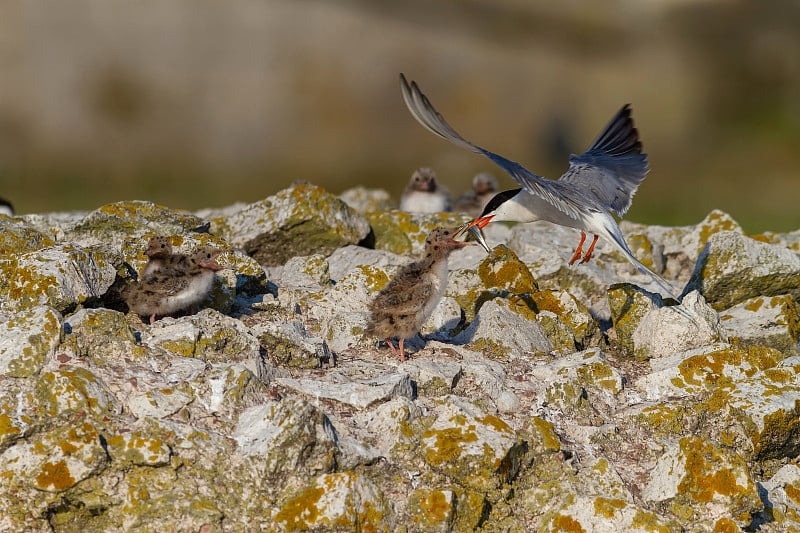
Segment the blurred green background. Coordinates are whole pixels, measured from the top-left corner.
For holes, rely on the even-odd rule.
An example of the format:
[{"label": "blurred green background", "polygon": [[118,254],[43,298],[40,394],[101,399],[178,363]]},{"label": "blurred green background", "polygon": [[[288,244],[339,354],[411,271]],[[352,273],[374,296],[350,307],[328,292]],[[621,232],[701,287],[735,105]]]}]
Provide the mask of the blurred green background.
[{"label": "blurred green background", "polygon": [[[626,218],[652,224],[695,224],[713,207],[727,211],[751,232],[800,228],[800,2],[793,0],[739,1],[635,0],[602,2],[497,0],[406,1],[218,0],[70,1],[11,0],[0,4],[0,195],[12,201],[19,213],[87,209],[122,199],[146,199],[177,208],[196,209],[259,200],[298,180],[309,180],[337,193],[356,185],[385,188],[397,199],[413,169],[431,165],[452,193],[461,194],[477,171],[499,173],[488,161],[450,145],[421,128],[404,109],[398,86],[399,71],[416,80],[448,120],[467,138],[525,164],[534,172],[555,178],[565,169],[569,152],[582,152],[620,105],[630,102],[652,167]],[[514,183],[503,175],[502,184],[510,188]]]}]

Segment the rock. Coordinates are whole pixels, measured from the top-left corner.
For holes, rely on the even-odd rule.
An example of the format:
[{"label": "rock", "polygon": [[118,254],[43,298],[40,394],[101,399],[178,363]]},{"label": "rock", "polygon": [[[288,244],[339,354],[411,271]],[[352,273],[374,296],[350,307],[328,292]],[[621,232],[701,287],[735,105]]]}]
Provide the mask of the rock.
[{"label": "rock", "polygon": [[290,258],[285,265],[279,267],[267,268],[272,282],[281,287],[289,287],[311,291],[318,291],[327,286],[331,281],[329,270],[329,264],[325,257],[319,254]]},{"label": "rock", "polygon": [[765,346],[774,348],[788,356],[795,355],[800,355],[800,347],[797,342],[800,337],[800,308],[792,296],[788,295],[752,298],[727,309],[720,314],[721,325],[725,331],[730,342],[750,346]]},{"label": "rock", "polygon": [[742,456],[750,460],[763,461],[796,457],[800,452],[800,426],[796,421],[800,414],[800,365],[765,369],[740,380],[717,387],[699,408],[713,418],[714,424],[704,429],[717,440],[735,448]]},{"label": "rock", "polygon": [[761,489],[766,492],[765,503],[767,507],[764,512],[768,518],[763,522],[771,522],[777,527],[783,528],[784,531],[800,531],[800,502],[798,496],[800,489],[800,468],[794,464],[783,465],[769,480],[760,483]]},{"label": "rock", "polygon": [[259,345],[266,351],[266,356],[277,365],[299,368],[318,368],[325,364],[333,364],[333,357],[327,343],[319,337],[311,337],[306,331],[303,322],[296,320],[283,323],[267,322],[253,328],[253,333],[258,336]]},{"label": "rock", "polygon": [[669,307],[654,308],[644,315],[632,335],[634,357],[640,360],[667,356],[694,348],[701,347],[725,339],[725,335],[716,312],[705,301],[699,293],[693,292],[684,297],[681,306],[692,319]]},{"label": "rock", "polygon": [[646,399],[652,401],[695,396],[715,390],[720,383],[740,381],[760,371],[776,367],[784,356],[778,352],[770,348],[733,346],[722,343],[716,343],[708,346],[650,361],[651,371],[634,380],[634,387],[643,392]]},{"label": "rock", "polygon": [[548,410],[559,410],[581,425],[600,426],[609,413],[615,410],[618,402],[617,397],[623,390],[623,376],[611,366],[603,353],[595,349],[591,349],[559,358],[548,364],[534,366],[530,372],[541,384],[541,388],[537,395],[537,404]]},{"label": "rock", "polygon": [[308,530],[338,530],[386,532],[394,530],[392,513],[381,492],[367,477],[351,472],[342,472],[318,476],[311,485],[286,500],[273,517],[275,524],[287,531]]},{"label": "rock", "polygon": [[16,314],[14,318],[0,323],[0,375],[16,378],[32,377],[39,374],[49,357],[51,357],[61,341],[62,333],[62,315],[50,307],[41,306],[24,310]]},{"label": "rock", "polygon": [[13,256],[30,252],[54,245],[55,241],[45,233],[38,230],[38,229],[22,220],[5,216],[0,218],[0,257],[4,260]]},{"label": "rock", "polygon": [[[725,231],[731,231],[742,234],[742,227],[728,214],[716,209],[710,212],[702,221],[695,225],[682,227],[648,226],[622,221],[620,226],[637,258],[657,273],[663,274],[669,279],[687,280],[693,269],[697,258],[712,235]],[[639,244],[644,245],[638,250]],[[659,268],[660,263],[664,268]]]},{"label": "rock", "polygon": [[433,338],[445,341],[452,339],[451,333],[455,331],[461,323],[463,319],[463,312],[459,304],[455,299],[445,296],[440,301],[429,318],[422,326],[420,333],[422,335],[428,335]]},{"label": "rock", "polygon": [[527,320],[510,309],[510,304],[506,301],[499,299],[487,301],[481,308],[476,318],[472,321],[468,327],[452,340],[457,344],[464,344],[474,350],[487,350],[499,356],[507,357],[513,354],[519,355],[529,353],[550,352],[553,348],[553,344],[547,337],[543,327],[538,322]]},{"label": "rock", "polygon": [[120,246],[128,239],[134,238],[142,242],[142,249],[146,246],[145,235],[181,235],[208,230],[205,221],[186,211],[178,210],[144,201],[125,201],[105,205],[86,215],[82,220],[67,231],[65,238],[80,242],[83,246],[109,244]]},{"label": "rock", "polygon": [[10,261],[0,262],[0,281],[0,294],[5,300],[5,305],[17,310],[40,305],[47,305],[63,313],[72,309],[77,305],[102,296],[112,284],[116,276],[116,270],[109,257],[99,252],[69,244],[57,244],[52,246],[26,253]]},{"label": "rock", "polygon": [[678,524],[661,518],[655,514],[636,504],[621,499],[602,496],[594,496],[578,495],[549,515],[539,528],[540,531],[558,531],[635,532],[644,533],[654,531],[680,531]]},{"label": "rock", "polygon": [[260,263],[267,266],[283,264],[292,257],[320,254],[327,257],[337,248],[350,244],[356,244],[366,237],[370,230],[368,222],[339,199],[317,186],[304,184],[286,189],[262,201],[251,204],[231,216],[212,219],[212,233],[220,235],[233,245],[242,248]]},{"label": "rock", "polygon": [[281,401],[251,407],[242,412],[232,435],[244,455],[255,455],[263,459],[262,469],[266,477],[265,481],[285,486],[287,476],[328,473],[334,470],[336,449],[333,427],[322,412],[312,405],[301,400],[286,399]]},{"label": "rock", "polygon": [[353,245],[349,245],[338,249],[332,253],[328,259],[330,279],[338,281],[355,270],[366,266],[373,270],[379,270],[385,272],[391,272],[408,262],[408,257],[380,250],[376,250]]},{"label": "rock", "polygon": [[683,517],[691,523],[703,522],[721,529],[725,527],[729,528],[735,523],[740,529],[749,525],[753,515],[762,509],[757,487],[743,459],[727,449],[721,448],[699,437],[684,437],[670,448],[658,461],[652,471],[648,482],[642,490],[642,499],[646,502],[660,502],[667,505],[673,514]]},{"label": "rock", "polygon": [[380,404],[374,409],[361,415],[364,420],[364,424],[374,437],[378,449],[387,457],[391,457],[396,446],[407,447],[412,447],[414,442],[411,424],[421,416],[421,410],[410,398],[399,396]]},{"label": "rock", "polygon": [[418,255],[423,252],[425,240],[430,231],[441,226],[448,227],[457,226],[469,220],[466,215],[454,213],[438,213],[430,214],[410,213],[398,210],[369,213],[366,217],[375,235],[375,248],[401,255]]},{"label": "rock", "polygon": [[340,194],[339,198],[355,211],[361,214],[366,214],[381,211],[386,211],[396,207],[396,203],[392,201],[389,193],[381,189],[370,189],[360,186],[346,190]]},{"label": "rock", "polygon": [[458,362],[441,361],[428,357],[416,357],[400,364],[399,369],[408,373],[416,383],[417,394],[427,396],[440,396],[450,394],[462,374],[462,367]]},{"label": "rock", "polygon": [[400,396],[411,398],[413,394],[410,376],[404,372],[392,372],[378,365],[371,364],[363,365],[350,365],[346,368],[338,368],[326,373],[324,380],[306,379],[299,379],[284,377],[275,378],[275,383],[314,398],[328,398],[361,409]]},{"label": "rock", "polygon": [[721,311],[751,298],[789,294],[796,298],[800,298],[800,256],[781,246],[760,242],[734,232],[726,231],[712,235],[701,253],[685,291],[698,290],[715,310]]},{"label": "rock", "polygon": [[456,513],[456,496],[452,490],[428,489],[417,489],[409,495],[408,507],[412,522],[417,530],[423,532],[450,532]]},{"label": "rock", "polygon": [[482,492],[487,492],[513,480],[519,469],[524,445],[510,426],[502,420],[494,416],[485,414],[473,405],[451,396],[444,399],[431,411],[435,419],[422,433],[420,453],[427,464],[465,487]]},{"label": "rock", "polygon": [[196,314],[176,319],[169,318],[161,319],[142,332],[142,342],[152,346],[157,346],[178,356],[194,357],[211,362],[222,362],[226,363],[241,362],[256,375],[260,362],[260,345],[258,340],[250,330],[239,321],[211,309],[206,309]]}]

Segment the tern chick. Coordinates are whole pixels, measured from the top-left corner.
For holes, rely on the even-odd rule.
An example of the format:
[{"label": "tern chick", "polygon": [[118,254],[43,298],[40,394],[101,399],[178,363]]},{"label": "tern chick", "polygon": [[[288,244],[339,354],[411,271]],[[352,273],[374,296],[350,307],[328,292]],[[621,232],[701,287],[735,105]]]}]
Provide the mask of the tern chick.
[{"label": "tern chick", "polygon": [[188,309],[201,303],[207,298],[213,286],[214,272],[224,268],[215,261],[221,252],[217,249],[209,246],[201,246],[190,255],[173,255],[169,265],[136,282],[128,284],[122,291],[122,295],[130,310],[141,316],[149,316],[151,325],[157,316],[166,316]]},{"label": "tern chick", "polygon": [[454,202],[453,211],[465,213],[474,216],[480,215],[487,204],[491,199],[497,193],[499,186],[496,178],[491,174],[484,172],[474,176],[472,183],[472,189],[460,197]]},{"label": "tern chick", "polygon": [[155,236],[149,240],[145,253],[148,257],[148,262],[142,272],[140,278],[143,279],[165,268],[173,255],[173,251],[171,243],[168,237],[164,236]]},{"label": "tern chick", "polygon": [[[455,236],[461,232],[463,228],[436,228],[427,235],[424,255],[422,259],[402,267],[390,282],[384,287],[370,304],[370,317],[366,334],[385,339],[392,352],[398,355],[401,361],[405,361],[404,340],[414,336],[430,316],[441,299],[446,289],[448,272],[448,258],[452,251],[470,244],[454,240]],[[399,337],[399,350],[395,348],[391,341],[391,337]]]},{"label": "tern chick", "polygon": [[401,197],[399,209],[403,211],[415,213],[432,213],[449,211],[451,207],[450,195],[446,188],[440,185],[437,181],[435,172],[431,168],[423,167],[415,170]]}]

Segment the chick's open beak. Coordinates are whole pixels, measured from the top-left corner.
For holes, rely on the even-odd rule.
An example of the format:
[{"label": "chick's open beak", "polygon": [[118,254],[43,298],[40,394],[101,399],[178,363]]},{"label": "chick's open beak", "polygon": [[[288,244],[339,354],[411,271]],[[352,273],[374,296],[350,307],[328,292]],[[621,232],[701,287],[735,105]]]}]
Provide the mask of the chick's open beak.
[{"label": "chick's open beak", "polygon": [[462,225],[457,229],[456,236],[466,232],[473,236],[474,239],[489,253],[491,249],[486,242],[481,230],[481,228],[488,224],[488,220],[484,221],[485,218],[491,219],[491,216],[473,220]]}]

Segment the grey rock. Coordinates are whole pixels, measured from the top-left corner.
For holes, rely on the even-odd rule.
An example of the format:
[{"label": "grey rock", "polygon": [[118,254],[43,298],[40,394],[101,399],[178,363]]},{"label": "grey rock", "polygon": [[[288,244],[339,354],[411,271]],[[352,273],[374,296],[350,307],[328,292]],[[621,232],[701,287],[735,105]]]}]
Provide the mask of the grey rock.
[{"label": "grey rock", "polygon": [[754,240],[735,232],[727,231],[715,234],[709,239],[698,260],[690,281],[685,291],[698,290],[716,310],[723,310],[751,298],[789,294],[796,298],[800,298],[800,256],[784,247]]},{"label": "grey rock", "polygon": [[28,309],[18,313],[13,318],[0,323],[0,375],[12,377],[31,377],[39,374],[49,357],[51,357],[61,341],[63,319],[60,313],[49,307],[41,306]]},{"label": "grey rock", "polygon": [[58,244],[27,253],[12,261],[0,262],[0,275],[4,281],[0,283],[0,295],[5,301],[4,306],[18,310],[33,306],[47,305],[61,312],[69,310],[91,299],[96,299],[104,295],[115,280],[116,270],[109,257],[98,251],[70,244]]},{"label": "grey rock", "polygon": [[747,300],[727,309],[720,313],[721,324],[731,342],[735,342],[747,346],[765,346],[774,348],[788,356],[800,355],[800,347],[797,342],[800,337],[800,323],[797,318],[800,314],[797,302],[789,295],[771,296],[761,296]]},{"label": "grey rock", "polygon": [[337,248],[350,244],[356,244],[366,237],[370,230],[368,222],[339,199],[316,186],[303,184],[284,190],[262,201],[251,204],[230,216],[213,220],[212,232],[221,235],[233,245],[242,248],[251,256],[264,265],[281,265],[292,257],[305,256],[317,253],[328,256]]},{"label": "grey rock", "polygon": [[496,299],[485,303],[481,308],[477,316],[468,327],[452,340],[457,344],[464,344],[473,349],[478,348],[487,348],[504,355],[512,355],[521,356],[526,353],[550,352],[553,348],[552,342],[548,339],[542,326],[537,322],[527,320],[510,309],[503,300]]},{"label": "grey rock", "polygon": [[379,365],[356,364],[350,365],[346,368],[338,368],[326,373],[324,379],[319,379],[279,377],[275,379],[275,383],[301,393],[309,397],[331,399],[356,408],[363,409],[399,396],[410,398],[414,396],[410,376],[404,372],[394,372]]}]

